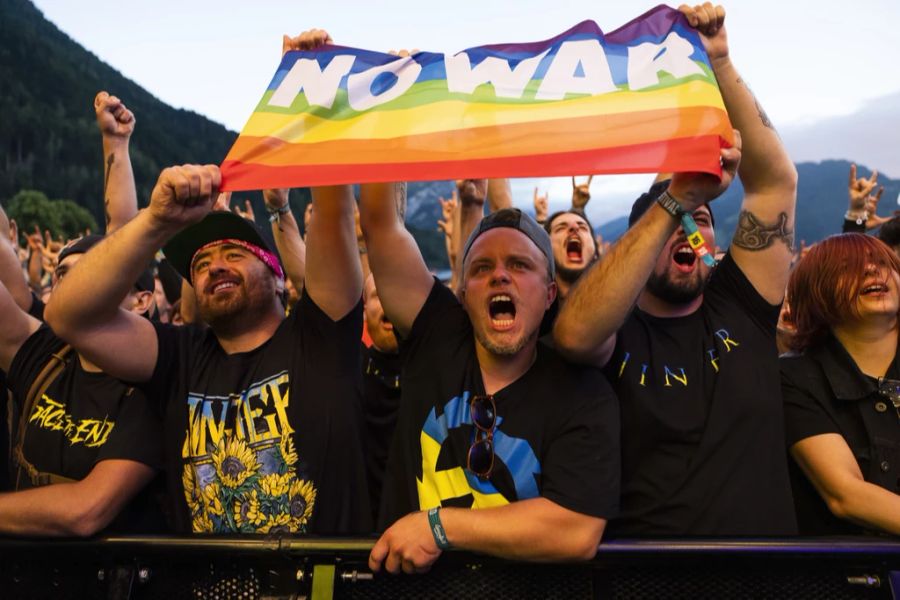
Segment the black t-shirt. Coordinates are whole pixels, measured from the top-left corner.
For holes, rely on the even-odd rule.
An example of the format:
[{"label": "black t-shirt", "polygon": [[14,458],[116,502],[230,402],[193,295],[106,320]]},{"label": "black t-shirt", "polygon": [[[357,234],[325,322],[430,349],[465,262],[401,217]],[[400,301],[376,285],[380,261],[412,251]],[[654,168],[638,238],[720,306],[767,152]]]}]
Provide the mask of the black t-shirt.
[{"label": "black t-shirt", "polygon": [[44,322],[44,315],[45,305],[43,301],[39,298],[32,291],[32,302],[30,308],[29,306],[28,314],[38,320]]},{"label": "black t-shirt", "polygon": [[577,367],[562,360],[553,350],[539,342],[536,361],[523,376],[496,394],[497,424],[494,434],[495,458],[491,478],[483,480],[466,469],[468,451],[477,433],[470,417],[469,397],[485,393],[472,328],[466,313],[453,294],[437,281],[416,319],[408,338],[400,344],[403,360],[401,409],[386,474],[379,524],[382,530],[409,512],[438,506],[449,507],[482,508],[503,505],[519,500],[544,497],[565,508],[584,514],[608,519],[615,516],[618,507],[619,475],[618,404],[599,370]]},{"label": "black t-shirt", "polygon": [[[799,441],[816,435],[832,433],[841,434],[853,453],[865,480],[880,486],[896,494],[900,494],[900,429],[898,425],[898,413],[888,398],[879,394],[877,381],[863,374],[838,340],[830,336],[824,343],[800,355],[785,355],[780,360],[785,409],[786,441],[789,448]],[[792,481],[800,533],[806,535],[866,534],[866,529],[849,521],[835,517],[797,465],[792,466]],[[900,356],[896,355],[885,376],[889,379],[900,380]]]},{"label": "black t-shirt", "polygon": [[[40,398],[36,399],[30,411],[23,448],[24,457],[39,471],[75,480],[84,479],[98,462],[111,459],[121,459],[139,462],[156,469],[162,468],[161,426],[153,406],[142,392],[106,374],[85,371],[73,350],[67,356],[66,365]],[[45,324],[26,340],[14,357],[9,373],[9,384],[20,412],[34,381],[50,360],[52,355],[65,345]],[[145,532],[159,529],[162,517],[148,488],[138,494],[109,529],[118,531]],[[31,483],[27,476],[22,476],[19,489],[30,487]]]},{"label": "black t-shirt", "polygon": [[730,257],[726,255],[710,277],[701,307],[691,315],[675,318],[655,318],[636,308],[617,334],[616,350],[604,371],[620,398],[622,417],[622,517],[611,525],[615,535],[661,536],[698,535],[783,535],[796,533],[786,454],[783,442],[783,415],[774,332],[780,307],[766,303]]},{"label": "black t-shirt", "polygon": [[155,323],[159,341],[159,359],[148,387],[161,399],[165,425],[166,466],[177,530],[187,533],[258,533],[285,532],[327,534],[371,532],[371,514],[362,455],[361,412],[358,394],[361,304],[335,323],[306,294],[269,340],[251,352],[226,354],[212,331],[196,326],[176,327]]},{"label": "black t-shirt", "polygon": [[400,378],[401,362],[399,354],[387,354],[378,350],[374,346],[367,348],[363,346],[361,350],[362,360],[362,399],[365,424],[365,454],[368,483],[373,511],[377,511],[380,501],[386,463],[391,442],[397,421],[400,399]]}]

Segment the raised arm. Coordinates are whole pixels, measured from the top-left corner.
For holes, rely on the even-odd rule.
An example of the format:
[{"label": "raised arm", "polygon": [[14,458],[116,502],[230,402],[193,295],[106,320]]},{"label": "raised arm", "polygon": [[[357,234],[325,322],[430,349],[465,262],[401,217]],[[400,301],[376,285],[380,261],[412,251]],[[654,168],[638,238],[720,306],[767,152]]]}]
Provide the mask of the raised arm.
[{"label": "raised arm", "polygon": [[25,536],[91,536],[105,528],[121,511],[132,497],[153,479],[154,470],[146,465],[135,461],[115,459],[99,461],[84,479],[78,482],[53,484],[21,491],[0,494],[0,533]]},{"label": "raised arm", "polygon": [[158,345],[155,329],[149,321],[120,307],[121,302],[155,254],[172,236],[185,227],[202,219],[209,211],[216,197],[220,179],[219,169],[215,165],[189,166],[166,168],[161,174],[152,193],[149,207],[86,253],[58,284],[45,311],[46,321],[57,334],[70,343],[84,356],[108,374],[129,381],[147,381],[151,376],[157,361]]},{"label": "raised arm", "polygon": [[866,527],[900,535],[900,496],[878,485],[865,481],[855,457],[843,436],[835,433],[828,433],[809,437],[794,444],[791,448],[792,455],[816,489],[834,516]]},{"label": "raised arm", "polygon": [[797,181],[797,172],[786,150],[768,117],[731,62],[726,34],[724,8],[707,3],[702,6],[680,8],[690,24],[698,29],[706,49],[732,124],[742,135],[743,145],[739,174],[745,193],[730,252],[735,261],[757,291],[770,303],[776,304],[782,301],[792,259]]},{"label": "raised arm", "polygon": [[119,98],[110,95],[104,90],[96,95],[94,102],[97,124],[102,136],[104,164],[104,195],[106,226],[106,232],[111,233],[136,216],[138,210],[137,195],[129,151],[129,142],[135,126],[135,117]]},{"label": "raised arm", "polygon": [[[475,510],[454,508],[440,508],[440,518],[448,541],[453,547],[512,559],[538,561],[589,560],[595,555],[607,521],[589,516],[566,509],[545,498],[533,498],[498,507]],[[377,572],[383,567],[389,572],[421,573],[427,571],[441,553],[435,542],[426,512],[416,512],[403,517],[385,531],[373,548],[369,558],[369,568]],[[566,532],[562,536],[555,532]]]},{"label": "raised arm", "polygon": [[509,180],[505,178],[491,179],[487,180],[487,197],[489,212],[493,213],[505,208],[513,208],[513,202],[511,186]]},{"label": "raised arm", "polygon": [[314,207],[306,240],[306,248],[310,258],[306,263],[306,291],[317,305],[330,317],[335,320],[343,318],[362,298],[362,277],[355,231],[355,220],[353,214],[355,203],[350,185],[311,188]]},{"label": "raised arm", "polygon": [[572,186],[573,188],[571,209],[584,210],[591,197],[590,190],[590,186],[592,182],[593,175],[590,175],[585,183],[577,184],[574,175],[572,178]]},{"label": "raised arm", "polygon": [[[0,241],[0,281],[19,308],[24,311],[28,311],[31,307],[33,298],[17,255],[17,250],[12,241],[4,236]],[[6,214],[0,206],[0,229],[4,234],[11,229]]]},{"label": "raised arm", "polygon": [[275,242],[283,264],[286,275],[292,282],[298,293],[303,292],[306,270],[306,245],[301,236],[298,224],[289,206],[289,189],[270,189],[263,192],[266,209],[271,216],[271,227]]},{"label": "raised arm", "polygon": [[[458,238],[459,246],[456,256],[456,263],[455,268],[458,274],[457,281],[462,282],[463,262],[463,252],[467,241],[480,222],[484,217],[484,208],[485,202],[491,190],[491,180],[483,179],[466,179],[457,181],[457,193],[459,200],[460,221]],[[494,189],[503,189],[502,185],[494,184]]]},{"label": "raised arm", "polygon": [[850,168],[848,187],[848,209],[844,216],[842,232],[864,232],[877,227],[888,221],[893,217],[882,217],[877,214],[877,208],[884,190],[882,185],[876,193],[872,193],[877,186],[877,170],[872,172],[871,177],[857,177],[857,166],[853,163]]},{"label": "raised arm", "polygon": [[432,287],[433,280],[413,237],[398,217],[395,200],[397,192],[395,183],[373,183],[360,186],[360,221],[368,252],[369,262],[386,316],[402,335],[408,334]]},{"label": "raised arm", "polygon": [[[553,336],[558,349],[572,360],[603,367],[611,357],[615,346],[616,333],[630,313],[647,281],[657,258],[671,235],[681,224],[655,201],[644,214],[609,250],[602,261],[593,264],[571,289],[554,326]],[[674,174],[668,190],[685,211],[691,212],[717,197],[730,185],[741,158],[741,134],[735,130],[735,147],[720,150],[723,167],[722,180],[710,175],[693,173]]]}]

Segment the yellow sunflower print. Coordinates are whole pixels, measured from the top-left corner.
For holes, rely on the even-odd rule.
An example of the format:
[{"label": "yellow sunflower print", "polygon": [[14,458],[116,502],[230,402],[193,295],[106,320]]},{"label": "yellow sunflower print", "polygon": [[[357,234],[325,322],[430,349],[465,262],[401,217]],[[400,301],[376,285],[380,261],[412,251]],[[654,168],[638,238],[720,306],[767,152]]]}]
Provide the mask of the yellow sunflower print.
[{"label": "yellow sunflower print", "polygon": [[191,514],[198,512],[200,508],[199,499],[196,487],[195,473],[192,464],[188,463],[184,465],[182,481],[183,481],[183,488],[185,499]]},{"label": "yellow sunflower print", "polygon": [[288,497],[289,509],[291,521],[291,531],[298,531],[305,527],[313,512],[316,495],[316,490],[311,482],[302,480],[294,480],[291,484]]},{"label": "yellow sunflower print", "polygon": [[283,513],[276,515],[271,515],[265,523],[258,530],[259,533],[269,533],[277,530],[286,531],[293,531],[290,526],[291,524],[291,520],[290,515]]},{"label": "yellow sunflower print", "polygon": [[206,486],[203,491],[203,494],[208,512],[212,514],[220,516],[224,514],[224,509],[221,500],[221,490],[219,484],[214,482]]},{"label": "yellow sunflower print", "polygon": [[265,514],[261,510],[257,490],[253,490],[249,496],[241,497],[235,500],[233,507],[234,514],[233,514],[236,526],[240,529],[244,524],[248,524],[257,527],[264,522],[266,518]]},{"label": "yellow sunflower print", "polygon": [[254,453],[243,440],[233,438],[221,441],[212,456],[218,478],[223,486],[233,489],[240,486],[260,468]]},{"label": "yellow sunflower print", "polygon": [[211,533],[213,530],[213,525],[207,513],[203,512],[193,515],[192,524],[192,531],[195,533]]},{"label": "yellow sunflower print", "polygon": [[280,439],[279,447],[283,461],[289,466],[293,465],[299,460],[293,444],[292,437],[290,434],[286,434]]},{"label": "yellow sunflower print", "polygon": [[266,475],[259,480],[259,486],[262,493],[272,497],[277,497],[285,494],[288,492],[291,481],[294,477],[292,473],[281,474],[275,473],[271,473]]}]

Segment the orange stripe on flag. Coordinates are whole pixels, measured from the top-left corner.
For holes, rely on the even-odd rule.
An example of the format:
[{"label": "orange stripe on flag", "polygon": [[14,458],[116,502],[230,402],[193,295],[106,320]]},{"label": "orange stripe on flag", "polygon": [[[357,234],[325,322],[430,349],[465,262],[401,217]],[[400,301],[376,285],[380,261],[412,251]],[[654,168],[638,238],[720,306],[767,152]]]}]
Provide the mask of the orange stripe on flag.
[{"label": "orange stripe on flag", "polygon": [[529,177],[539,170],[543,176],[567,176],[574,172],[600,174],[700,171],[720,176],[719,151],[723,142],[716,132],[701,136],[654,141],[646,143],[570,152],[533,154],[498,158],[405,162],[395,161],[342,164],[305,164],[274,166],[227,160],[222,165],[222,191],[237,191],[294,186],[299,179],[311,186],[366,182],[406,181],[453,179],[461,177]]}]

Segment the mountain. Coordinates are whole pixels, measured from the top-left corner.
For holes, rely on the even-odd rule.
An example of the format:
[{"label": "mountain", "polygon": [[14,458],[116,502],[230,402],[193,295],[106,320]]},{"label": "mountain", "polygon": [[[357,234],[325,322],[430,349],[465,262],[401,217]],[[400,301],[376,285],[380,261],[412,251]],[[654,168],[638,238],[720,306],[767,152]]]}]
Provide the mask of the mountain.
[{"label": "mountain", "polygon": [[[103,157],[92,105],[95,94],[102,89],[120,97],[135,114],[137,121],[130,148],[139,201],[145,205],[161,170],[168,165],[190,163],[219,164],[238,135],[197,113],[169,106],[88,51],[55,26],[28,0],[0,0],[0,100],[0,201],[4,205],[22,189],[38,189],[49,197],[70,199],[89,210],[99,224],[103,222]],[[440,210],[437,195],[448,196],[452,185],[449,181],[411,184],[410,227],[430,268],[443,269],[447,264],[442,234],[435,229]],[[307,189],[293,191],[290,203],[300,218],[310,197]],[[261,220],[265,215],[260,193],[239,195],[251,199]]]},{"label": "mountain", "polygon": [[[832,234],[840,233],[844,215],[847,209],[847,182],[851,163],[845,160],[828,160],[820,162],[803,162],[796,165],[798,172],[798,191],[795,238],[798,245],[803,240],[810,244]],[[716,223],[716,240],[718,245],[724,248],[728,246],[736,226],[743,194],[743,189],[738,179],[712,206]],[[878,214],[887,215],[898,208],[897,201],[900,190],[900,179],[891,179],[879,174],[878,182],[885,187]],[[627,229],[627,215],[598,226],[598,232],[607,240],[616,240]],[[858,165],[858,177],[868,177],[872,172],[867,166]]]},{"label": "mountain", "polygon": [[781,135],[790,154],[795,161],[804,162],[853,157],[851,158],[889,176],[900,177],[900,92],[868,101],[852,114],[826,119],[806,126],[788,126],[780,128]]},{"label": "mountain", "polygon": [[68,198],[89,209],[98,222],[103,222],[103,173],[101,144],[93,113],[93,99],[98,90],[107,90],[123,99],[136,115],[138,123],[130,145],[139,199],[147,199],[161,169],[168,165],[187,163],[219,163],[237,135],[197,113],[170,107],[83,48],[44,18],[41,12],[26,0],[0,0],[0,80],[3,84],[0,94],[0,199],[7,201],[21,189],[39,189],[52,198]]}]

